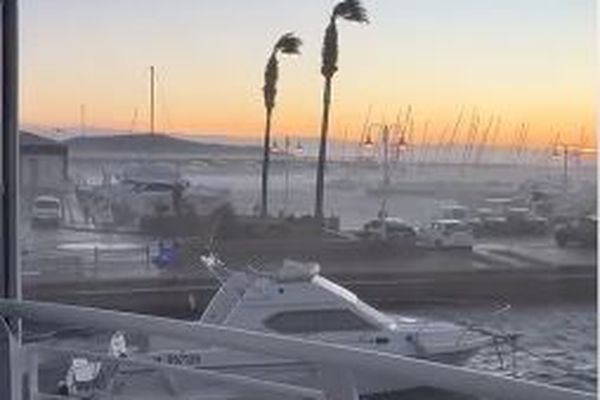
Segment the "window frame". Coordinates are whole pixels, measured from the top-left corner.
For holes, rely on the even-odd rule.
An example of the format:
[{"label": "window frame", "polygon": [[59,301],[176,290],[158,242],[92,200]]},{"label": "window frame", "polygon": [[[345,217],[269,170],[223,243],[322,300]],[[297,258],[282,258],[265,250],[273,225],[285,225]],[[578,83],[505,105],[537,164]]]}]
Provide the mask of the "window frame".
[{"label": "window frame", "polygon": [[[0,4],[2,16],[1,36],[2,66],[1,74],[2,84],[2,114],[1,183],[0,192],[1,196],[0,213],[2,219],[0,241],[0,297],[7,298],[21,299],[21,289],[17,223],[18,219],[18,111],[18,0],[0,0]],[[17,321],[0,318],[0,393],[0,398],[18,400],[21,396],[18,373],[12,360],[17,340],[11,332],[19,332]]]}]

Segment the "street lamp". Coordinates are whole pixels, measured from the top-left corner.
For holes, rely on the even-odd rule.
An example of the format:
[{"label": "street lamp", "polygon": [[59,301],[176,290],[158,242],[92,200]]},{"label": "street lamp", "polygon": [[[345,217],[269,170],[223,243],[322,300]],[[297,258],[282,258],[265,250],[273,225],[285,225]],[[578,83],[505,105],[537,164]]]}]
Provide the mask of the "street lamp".
[{"label": "street lamp", "polygon": [[399,152],[405,152],[407,149],[408,151],[408,144],[405,138],[405,136],[406,135],[402,134],[399,139],[396,145],[396,149],[397,148]]},{"label": "street lamp", "polygon": [[374,142],[371,137],[370,133],[369,132],[365,140],[362,144],[362,146],[368,149],[370,149],[374,146]]},{"label": "street lamp", "polygon": [[295,152],[297,156],[301,156],[304,152],[304,149],[300,141],[298,141],[295,148]]},{"label": "street lamp", "polygon": [[568,173],[569,163],[569,157],[572,153],[576,154],[580,154],[579,146],[577,145],[562,143],[557,143],[554,148],[552,154],[554,159],[559,160],[562,158],[562,165],[563,169],[562,174],[562,181],[564,194],[568,192],[569,182],[568,183],[569,177]]},{"label": "street lamp", "polygon": [[271,145],[271,152],[276,154],[277,153],[280,151],[279,146],[276,140],[273,140],[272,144]]}]

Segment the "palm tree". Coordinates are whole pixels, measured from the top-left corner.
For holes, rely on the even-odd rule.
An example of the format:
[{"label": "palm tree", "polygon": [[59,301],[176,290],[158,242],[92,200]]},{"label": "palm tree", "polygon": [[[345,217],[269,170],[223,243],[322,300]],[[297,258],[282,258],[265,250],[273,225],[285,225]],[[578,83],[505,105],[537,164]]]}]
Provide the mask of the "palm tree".
[{"label": "palm tree", "polygon": [[279,53],[286,54],[299,54],[302,41],[292,33],[287,33],[280,37],[273,48],[265,69],[263,91],[266,114],[265,130],[263,152],[262,176],[261,197],[261,204],[260,215],[265,218],[268,214],[268,203],[267,199],[268,193],[268,174],[270,150],[270,137],[272,112],[274,108],[277,89],[276,87],[279,73],[277,56]]},{"label": "palm tree", "polygon": [[344,0],[335,5],[325,32],[322,50],[322,61],[321,72],[325,80],[323,95],[323,105],[320,142],[318,160],[316,186],[315,219],[322,222],[323,216],[324,188],[324,173],[326,157],[327,138],[329,122],[329,114],[331,98],[331,86],[333,76],[338,69],[337,65],[338,53],[338,35],[336,23],[338,17],[351,21],[362,23],[368,23],[367,13],[359,0]]}]

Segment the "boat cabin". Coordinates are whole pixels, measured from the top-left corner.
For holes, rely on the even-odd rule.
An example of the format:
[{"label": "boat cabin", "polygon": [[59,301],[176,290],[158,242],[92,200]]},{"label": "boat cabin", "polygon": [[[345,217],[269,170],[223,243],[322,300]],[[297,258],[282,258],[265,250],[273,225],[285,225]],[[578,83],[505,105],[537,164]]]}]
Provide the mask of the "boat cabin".
[{"label": "boat cabin", "polygon": [[336,284],[320,276],[318,264],[311,263],[305,264],[286,260],[282,269],[273,274],[250,278],[244,273],[237,273],[228,280],[214,297],[201,318],[201,322],[212,323],[221,323],[246,329],[284,334],[295,334],[302,335],[347,331],[376,331],[393,328],[394,320],[358,299],[356,295]]}]

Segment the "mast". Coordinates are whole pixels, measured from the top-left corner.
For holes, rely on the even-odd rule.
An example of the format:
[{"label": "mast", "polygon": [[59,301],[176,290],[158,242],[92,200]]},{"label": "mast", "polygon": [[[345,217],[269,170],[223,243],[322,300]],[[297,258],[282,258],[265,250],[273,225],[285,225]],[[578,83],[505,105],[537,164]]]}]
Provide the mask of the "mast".
[{"label": "mast", "polygon": [[491,130],[494,123],[495,118],[493,114],[489,117],[489,121],[485,129],[482,134],[481,142],[480,143],[475,151],[476,152],[475,157],[474,163],[477,165],[481,162],[481,157],[487,145],[489,135]]},{"label": "mast", "polygon": [[454,148],[455,139],[461,125],[463,119],[464,109],[463,105],[460,110],[456,121],[450,135],[448,142],[444,146],[447,154],[446,158],[446,162],[451,163],[452,161],[452,156],[454,152],[453,146]]},{"label": "mast", "polygon": [[387,189],[390,184],[390,178],[389,155],[389,129],[388,125],[383,125],[382,135],[383,149],[383,188]]},{"label": "mast", "polygon": [[289,172],[290,156],[291,154],[290,149],[291,143],[289,135],[285,135],[285,160],[284,181],[285,179],[284,186],[285,189],[284,194],[284,214],[287,214],[288,210],[289,200]]},{"label": "mast", "polygon": [[138,109],[136,106],[133,110],[131,123],[130,126],[129,132],[132,133],[134,132],[136,126],[138,115]]},{"label": "mast", "polygon": [[150,67],[150,134],[154,135],[155,131],[155,68],[152,64]]},{"label": "mast", "polygon": [[86,108],[85,104],[81,104],[80,107],[80,135],[83,136],[85,135],[86,125],[85,116],[86,118],[85,112],[86,114]]},{"label": "mast", "polygon": [[369,106],[365,120],[362,128],[361,135],[358,148],[359,152],[359,157],[362,162],[363,158],[363,148],[367,143],[368,140],[370,140],[370,136],[368,136],[368,132],[370,123],[371,109],[371,105],[369,105]]},{"label": "mast", "polygon": [[341,161],[346,161],[346,147],[348,135],[348,131],[346,127],[344,130],[344,137],[342,142]]},{"label": "mast", "polygon": [[426,157],[428,156],[430,144],[427,143],[428,139],[429,141],[428,134],[428,133],[430,121],[429,119],[425,121],[422,132],[420,154],[418,158],[419,159],[419,163],[423,164],[427,162],[427,161]]}]

